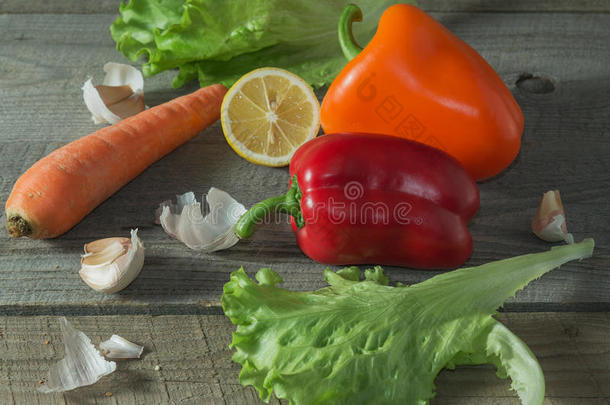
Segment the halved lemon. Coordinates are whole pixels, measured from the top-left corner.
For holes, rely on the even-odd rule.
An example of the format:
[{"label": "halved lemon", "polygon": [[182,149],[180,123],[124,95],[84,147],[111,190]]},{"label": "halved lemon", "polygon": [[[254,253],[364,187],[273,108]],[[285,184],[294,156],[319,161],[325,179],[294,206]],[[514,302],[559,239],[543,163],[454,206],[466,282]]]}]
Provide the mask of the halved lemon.
[{"label": "halved lemon", "polygon": [[227,141],[235,152],[250,162],[266,166],[284,166],[288,164],[292,156],[299,146],[316,136],[320,128],[319,111],[319,103],[312,89],[307,82],[291,72],[277,68],[260,68],[248,73],[239,79],[230,89],[225,96],[221,108],[221,118],[222,128]]}]

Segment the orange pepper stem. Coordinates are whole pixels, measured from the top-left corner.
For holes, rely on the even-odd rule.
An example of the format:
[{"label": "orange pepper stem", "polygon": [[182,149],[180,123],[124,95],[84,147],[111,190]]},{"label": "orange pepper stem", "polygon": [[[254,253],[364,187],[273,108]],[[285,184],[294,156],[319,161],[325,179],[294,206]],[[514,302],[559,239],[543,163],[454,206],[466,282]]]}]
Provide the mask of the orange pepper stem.
[{"label": "orange pepper stem", "polygon": [[340,18],[338,28],[338,35],[341,48],[344,55],[348,60],[352,59],[362,51],[362,49],[357,43],[354,37],[352,29],[352,24],[354,21],[358,22],[362,21],[363,16],[360,8],[353,4],[348,4],[344,9]]}]

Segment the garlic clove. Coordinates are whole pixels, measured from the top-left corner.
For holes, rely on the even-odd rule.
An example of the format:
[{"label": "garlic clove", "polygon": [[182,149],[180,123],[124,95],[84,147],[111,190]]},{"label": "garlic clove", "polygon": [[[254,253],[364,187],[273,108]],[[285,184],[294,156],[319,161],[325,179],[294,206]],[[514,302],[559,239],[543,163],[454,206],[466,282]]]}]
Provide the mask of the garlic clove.
[{"label": "garlic clove", "polygon": [[169,235],[181,241],[194,250],[200,250],[208,253],[229,248],[237,243],[239,239],[234,232],[234,227],[238,220],[246,211],[245,207],[234,199],[227,193],[216,188],[211,188],[206,197],[210,212],[204,216],[202,212],[201,204],[197,201],[193,192],[189,192],[178,196],[176,204],[169,201],[161,203],[156,213],[156,222],[160,224]]},{"label": "garlic clove", "polygon": [[82,256],[81,263],[90,266],[95,266],[104,265],[117,259],[126,253],[131,246],[131,241],[127,238],[108,238],[89,243],[84,246],[85,254]]},{"label": "garlic clove", "polygon": [[106,358],[119,359],[136,358],[140,358],[143,351],[144,347],[131,342],[117,335],[112,335],[111,338],[99,344],[100,351]]},{"label": "garlic clove", "polygon": [[84,84],[82,89],[85,103],[92,114],[93,121],[97,124],[105,122],[114,124],[127,117],[143,111],[146,107],[144,103],[143,90],[143,78],[141,72],[132,66],[110,62],[103,67],[106,74],[102,85],[94,86],[89,78]]},{"label": "garlic clove", "polygon": [[65,357],[56,363],[51,367],[43,384],[38,387],[38,391],[43,393],[62,392],[74,389],[80,387],[93,384],[102,377],[115,371],[116,367],[115,362],[105,360],[96,349],[89,338],[82,332],[73,328],[64,316],[59,319],[65,350]]},{"label": "garlic clove", "polygon": [[544,193],[535,217],[532,223],[532,231],[541,239],[550,242],[555,242],[564,241],[569,244],[574,243],[573,235],[567,232],[566,218],[559,191],[557,189]]},{"label": "garlic clove", "polygon": [[81,260],[81,269],[79,274],[85,283],[95,290],[109,294],[117,292],[128,286],[138,275],[143,267],[144,259],[144,248],[136,230],[131,230],[131,238],[106,238],[89,243],[85,245],[85,252]]}]

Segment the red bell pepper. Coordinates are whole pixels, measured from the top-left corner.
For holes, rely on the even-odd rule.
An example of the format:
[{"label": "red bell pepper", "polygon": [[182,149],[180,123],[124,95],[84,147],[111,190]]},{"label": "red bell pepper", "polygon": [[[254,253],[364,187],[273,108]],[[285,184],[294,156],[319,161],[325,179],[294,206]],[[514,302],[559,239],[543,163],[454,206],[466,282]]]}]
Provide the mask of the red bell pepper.
[{"label": "red bell pepper", "polygon": [[288,193],[258,203],[242,216],[236,226],[236,233],[241,239],[252,235],[255,225],[273,211],[290,214],[298,245],[307,256],[319,262],[336,265],[355,264],[379,264],[423,268],[452,268],[461,265],[471,255],[472,241],[466,222],[478,211],[479,193],[475,181],[456,160],[442,151],[420,143],[387,135],[343,133],[322,136],[308,142],[298,149],[290,163],[291,184]]}]

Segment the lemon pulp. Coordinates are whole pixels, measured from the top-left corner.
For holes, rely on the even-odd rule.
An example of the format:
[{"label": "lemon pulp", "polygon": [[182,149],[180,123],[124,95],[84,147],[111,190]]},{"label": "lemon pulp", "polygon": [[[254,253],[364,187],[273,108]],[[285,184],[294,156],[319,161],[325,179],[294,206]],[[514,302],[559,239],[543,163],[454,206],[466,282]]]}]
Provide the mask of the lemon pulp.
[{"label": "lemon pulp", "polygon": [[261,68],[248,73],[238,80],[226,94],[221,109],[221,119],[223,131],[230,146],[241,156],[250,162],[267,166],[283,166],[288,164],[292,156],[299,146],[316,136],[319,130],[319,103],[310,86],[299,77],[285,70],[276,68]]}]

